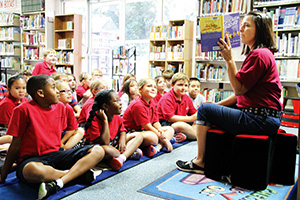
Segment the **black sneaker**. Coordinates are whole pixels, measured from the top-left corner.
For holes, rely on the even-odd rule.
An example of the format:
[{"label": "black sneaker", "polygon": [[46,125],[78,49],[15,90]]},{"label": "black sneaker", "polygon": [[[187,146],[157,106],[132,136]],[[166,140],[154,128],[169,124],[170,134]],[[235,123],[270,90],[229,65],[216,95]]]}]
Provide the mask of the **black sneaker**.
[{"label": "black sneaker", "polygon": [[56,182],[57,181],[51,181],[53,182],[45,183],[46,182],[41,183],[41,184],[39,188],[38,198],[39,200],[44,199],[52,195],[53,194],[58,193],[56,192],[60,189]]},{"label": "black sneaker", "polygon": [[191,161],[184,161],[178,160],[176,163],[177,168],[180,170],[187,172],[202,174],[204,174],[204,168],[203,168],[199,166],[198,166]]},{"label": "black sneaker", "polygon": [[89,170],[77,178],[76,179],[76,183],[83,184],[87,185],[90,184],[96,179],[94,171],[91,169]]}]

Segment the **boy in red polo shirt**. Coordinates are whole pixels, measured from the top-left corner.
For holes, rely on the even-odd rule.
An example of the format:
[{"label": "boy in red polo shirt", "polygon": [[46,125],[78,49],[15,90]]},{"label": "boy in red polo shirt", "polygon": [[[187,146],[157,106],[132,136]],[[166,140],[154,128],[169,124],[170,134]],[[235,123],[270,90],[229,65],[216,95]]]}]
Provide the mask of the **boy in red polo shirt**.
[{"label": "boy in red polo shirt", "polygon": [[194,108],[193,103],[189,96],[185,93],[188,91],[188,82],[189,80],[187,75],[183,73],[179,72],[172,76],[172,88],[169,92],[162,96],[158,104],[158,112],[160,121],[163,126],[168,125],[174,128],[177,135],[175,134],[176,142],[180,142],[187,138],[195,141],[196,137],[195,125],[193,125],[196,120],[197,114],[197,110]]},{"label": "boy in red polo shirt", "polygon": [[[66,127],[66,120],[65,107],[58,99],[58,94],[56,89],[54,80],[50,77],[46,75],[39,75],[29,78],[27,85],[27,91],[33,100],[22,104],[14,109],[11,121],[8,128],[7,134],[12,135],[13,139],[10,147],[1,173],[0,182],[4,182],[13,163],[16,161],[18,166],[16,174],[20,181],[27,183],[40,184],[38,199],[43,199],[55,193],[67,183],[75,179],[81,183],[88,184],[95,180],[94,173],[91,168],[101,161],[104,156],[104,150],[98,145],[81,147],[81,148],[66,150],[64,151],[60,149],[61,141],[61,133]],[[50,122],[55,125],[47,123]]]},{"label": "boy in red polo shirt", "polygon": [[48,48],[43,50],[43,55],[44,61],[40,63],[37,63],[34,68],[32,72],[32,75],[37,75],[42,74],[49,75],[49,77],[52,73],[56,72],[56,69],[54,68],[54,64],[55,66],[57,60],[56,56],[56,52],[54,49]]}]

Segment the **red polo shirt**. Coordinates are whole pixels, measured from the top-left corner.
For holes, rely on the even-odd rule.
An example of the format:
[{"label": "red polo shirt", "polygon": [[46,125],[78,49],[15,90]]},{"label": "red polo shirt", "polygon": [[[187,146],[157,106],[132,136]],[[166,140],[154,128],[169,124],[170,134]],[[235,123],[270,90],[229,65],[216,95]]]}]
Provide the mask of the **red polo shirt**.
[{"label": "red polo shirt", "polygon": [[144,125],[149,123],[152,124],[159,121],[156,105],[152,99],[149,103],[144,100],[141,96],[138,96],[132,101],[124,113],[123,118],[125,127],[129,130],[133,130],[138,131],[143,129],[141,125]]},{"label": "red polo shirt", "polygon": [[45,74],[50,76],[53,73],[57,71],[55,70],[53,65],[50,69],[49,67],[44,60],[43,62],[39,63],[36,64],[32,72],[32,76],[33,75]]},{"label": "red polo shirt", "polygon": [[161,97],[161,98],[158,104],[158,111],[159,119],[162,119],[167,121],[175,115],[186,116],[190,116],[196,113],[197,111],[193,105],[193,103],[189,96],[186,94],[183,95],[181,100],[178,99],[175,94],[173,89]]},{"label": "red polo shirt", "polygon": [[90,88],[86,88],[81,85],[78,85],[78,86],[76,90],[77,96],[77,101],[80,102],[81,98],[82,100],[83,94]]},{"label": "red polo shirt", "polygon": [[27,98],[25,97],[21,99],[21,103],[20,103],[10,94],[8,94],[0,103],[0,111],[1,115],[0,120],[0,124],[9,124],[10,119],[14,108],[22,103],[27,102]]},{"label": "red polo shirt", "polygon": [[[97,138],[100,137],[102,130],[102,125],[100,119],[95,116],[93,120],[91,125],[85,133],[85,138],[92,142],[93,141]],[[126,130],[123,123],[123,119],[118,115],[114,115],[112,120],[113,121],[109,122],[110,140],[111,141],[120,133],[126,131]]]},{"label": "red polo shirt", "polygon": [[89,116],[89,112],[91,111],[94,101],[95,96],[94,98],[94,96],[90,98],[86,101],[81,110],[80,115],[78,119],[78,123],[82,123],[86,122]]}]

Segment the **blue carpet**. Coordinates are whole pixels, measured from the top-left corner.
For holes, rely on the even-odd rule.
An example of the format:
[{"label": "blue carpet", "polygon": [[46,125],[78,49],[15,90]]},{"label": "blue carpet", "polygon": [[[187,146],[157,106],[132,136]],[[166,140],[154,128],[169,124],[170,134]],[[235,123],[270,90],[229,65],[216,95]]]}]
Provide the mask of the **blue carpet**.
[{"label": "blue carpet", "polygon": [[163,198],[167,199],[182,200],[200,199],[203,200],[222,200],[226,199],[229,200],[252,199],[282,200],[284,199],[289,200],[296,200],[298,173],[298,164],[296,164],[295,180],[296,184],[289,186],[269,185],[265,190],[261,191],[252,191],[239,188],[209,179],[203,175],[184,172],[177,169],[174,170],[152,183],[138,191],[140,192]]},{"label": "blue carpet", "polygon": [[[0,184],[0,189],[1,199],[3,198],[9,200],[11,199],[16,200],[27,200],[37,199],[38,189],[39,185],[29,186],[22,183],[18,180],[16,176],[16,172],[14,171],[9,174],[7,178],[5,183]],[[123,171],[139,164],[150,159],[148,156],[144,156],[138,160],[127,160],[124,164],[122,168],[118,171],[103,170],[103,171],[96,179],[92,184],[96,183],[112,176]],[[73,193],[85,188],[89,185],[76,184],[74,185],[66,186],[55,194],[46,199],[49,200],[60,199]],[[185,141],[181,143],[174,143],[172,147],[176,148],[185,144],[190,141]],[[155,155],[152,159],[164,153],[164,150]]]}]

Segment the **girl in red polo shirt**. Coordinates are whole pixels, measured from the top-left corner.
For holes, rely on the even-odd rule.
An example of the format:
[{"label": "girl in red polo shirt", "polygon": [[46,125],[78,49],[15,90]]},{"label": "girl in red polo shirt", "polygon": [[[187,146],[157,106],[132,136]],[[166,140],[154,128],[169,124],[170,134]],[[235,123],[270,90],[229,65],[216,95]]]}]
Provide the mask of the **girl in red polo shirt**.
[{"label": "girl in red polo shirt", "polygon": [[109,160],[109,164],[113,170],[119,170],[122,166],[126,159],[139,159],[143,155],[141,150],[137,148],[141,145],[143,140],[143,136],[141,134],[135,133],[126,134],[126,130],[123,124],[123,120],[120,116],[122,104],[121,104],[117,93],[113,90],[103,90],[98,92],[94,99],[94,103],[88,119],[85,125],[85,138],[90,142],[94,144],[100,144],[105,151],[105,159]]},{"label": "girl in red polo shirt", "polygon": [[[10,77],[8,81],[8,95],[1,101],[0,106],[0,111],[1,115],[0,120],[0,126],[7,128],[14,108],[20,104],[27,101],[27,98],[25,97],[26,93],[26,79],[21,75],[16,75],[11,77]],[[9,147],[7,146],[10,146],[5,143],[11,143],[12,139],[12,136],[8,135],[3,135],[5,136],[0,137],[0,144],[6,144],[5,146],[0,145],[1,146],[5,149]]]},{"label": "girl in red polo shirt", "polygon": [[123,116],[124,122],[125,127],[129,130],[142,131],[143,138],[144,138],[143,142],[142,147],[147,147],[144,150],[145,155],[151,157],[158,152],[165,146],[168,152],[172,152],[173,147],[170,141],[173,137],[174,133],[174,129],[170,126],[166,126],[162,127],[159,121],[156,105],[157,104],[153,102],[153,98],[157,95],[156,82],[151,78],[147,78],[139,81],[138,85],[139,93],[140,95],[134,99],[125,112]]},{"label": "girl in red polo shirt", "polygon": [[160,76],[155,77],[155,79],[157,87],[157,94],[153,100],[154,100],[154,102],[158,103],[160,99],[162,96],[163,95],[168,92],[165,91],[166,87],[166,81],[165,77],[160,75]]}]

